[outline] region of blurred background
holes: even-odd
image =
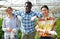
[[[42,5],[47,5],[49,7],[50,11],[50,13],[49,11],[50,15],[56,18],[57,25],[56,29],[58,34],[57,37],[57,39],[60,39],[60,30],[59,32],[60,26],[60,0],[0,0],[0,39],[4,39],[3,36],[4,36],[3,33],[4,33],[1,28],[2,28],[2,23],[3,19],[7,16],[5,10],[6,8],[10,6],[11,7],[13,8],[13,11],[17,11],[25,9],[24,8],[24,3],[27,1],[31,1],[33,5],[32,10],[36,11],[41,12],[41,9],[40,9]],[[19,34],[18,35],[19,39],[21,39],[21,32],[19,31],[18,30]],[[36,34],[36,39],[38,39],[38,36]],[[56,36],[55,35],[55,37],[56,37]]]

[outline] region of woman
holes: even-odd
[[[56,34],[55,29],[56,24],[55,20],[56,19],[50,16],[49,15],[49,9],[47,5],[43,5],[41,8],[41,9],[43,16],[43,17],[38,19],[38,24],[37,22],[38,26],[37,24],[36,29],[39,35],[40,39],[54,39],[52,35],[55,35]]]
[[[6,10],[7,17],[3,20],[2,29],[4,32],[4,39],[18,39],[17,34],[20,27],[20,24],[16,16],[13,15],[12,12],[13,11],[11,7],[8,7]]]

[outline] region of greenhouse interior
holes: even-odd
[[[54,16],[52,17],[56,18],[57,25],[55,26],[57,26],[56,30],[57,32],[57,36],[54,36],[55,39],[60,39],[60,0],[0,0],[0,39],[4,39],[4,32],[2,30],[2,23],[4,18],[7,17],[6,12],[6,8],[8,7],[12,7],[14,13],[14,11],[17,11],[24,10],[25,8],[24,9],[25,5],[24,7],[25,2],[30,1],[31,2],[33,6],[32,5],[32,10],[39,12],[41,12],[41,8],[43,5],[47,5],[49,8],[49,12],[50,16]],[[18,38],[21,39],[21,34],[22,34],[20,30],[18,32]],[[35,38],[38,39],[40,38],[38,36],[37,33]]]

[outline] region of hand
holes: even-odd
[[[44,37],[49,35],[49,31],[48,33],[47,29],[43,35],[43,37]]]
[[[13,30],[12,28],[12,32],[16,32],[18,31],[14,28]]]
[[[7,28],[7,31],[10,32],[13,30],[11,28]]]
[[[38,32],[41,32],[40,29],[37,29]]]
[[[48,34],[50,33],[46,30],[45,33]]]

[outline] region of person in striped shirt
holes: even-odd
[[[18,39],[18,38],[17,34],[20,27],[20,23],[16,16],[12,14],[13,9],[10,7],[9,6],[6,10],[7,17],[5,18],[4,18],[2,26],[2,30],[4,31],[4,39]]]

